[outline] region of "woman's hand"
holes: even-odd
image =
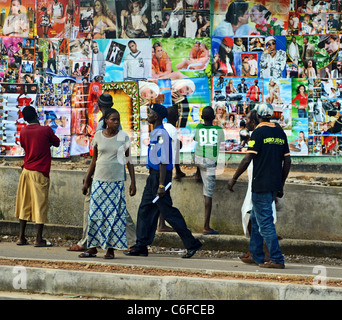
[[[82,194],[85,195],[87,194],[89,188],[89,184],[84,181],[84,183],[82,189]]]
[[[130,196],[134,196],[136,193],[136,185],[131,183],[129,190],[129,192]]]

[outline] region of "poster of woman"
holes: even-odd
[[[128,39],[143,38],[147,38],[150,36],[151,24],[151,0],[134,0],[130,1],[120,0],[116,2],[117,17],[118,25],[118,38]]]
[[[34,26],[35,4],[35,0],[7,0],[3,2],[3,10],[1,13],[1,17],[4,21],[2,25],[2,31],[1,35],[5,36],[14,37],[34,37],[34,32],[33,28]]]
[[[292,135],[288,137],[290,151],[291,155],[308,155],[309,150],[308,139],[308,119],[300,118],[294,118],[296,119],[292,119]]]
[[[37,14],[36,18],[37,28],[37,35],[41,38],[75,38],[77,37],[80,21],[80,0],[37,0]]]
[[[226,1],[220,0],[215,2],[212,35],[215,36],[244,36],[253,34],[256,35],[285,35],[287,32],[287,24],[290,6],[290,0],[269,1],[259,0],[250,1],[238,0],[234,0]]]

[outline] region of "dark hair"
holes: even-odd
[[[162,44],[159,42],[155,42],[157,43],[154,43],[152,47],[154,48],[152,49],[156,49],[158,47],[162,47]]]
[[[254,109],[250,111],[250,120],[254,121],[257,125],[260,123],[256,109]]]
[[[297,88],[296,91],[297,95],[300,91],[299,89],[301,89],[299,88],[303,86],[304,87],[304,91],[306,91],[306,88],[304,84],[300,84]]]
[[[128,46],[131,42],[132,43],[136,44],[137,43],[133,40],[131,40],[128,42]]]
[[[103,116],[103,120],[106,120],[107,119],[108,119],[111,114],[116,113],[120,115],[120,114],[116,109],[112,108],[111,108],[107,110],[106,110]],[[106,129],[106,122],[104,121],[103,124],[102,128],[105,129]]]
[[[248,10],[248,6],[249,6],[247,2],[243,0],[236,0],[230,4],[227,11],[226,15],[225,20],[233,25],[237,25],[238,23],[238,18],[244,15],[244,13]]]
[[[38,117],[35,108],[31,106],[27,106],[23,109],[22,113],[25,121],[30,122],[34,120]]]
[[[168,112],[167,121],[173,125],[176,126],[176,124],[179,118],[178,106],[174,105],[175,106],[168,107],[167,110]]]
[[[215,114],[214,109],[210,106],[205,107],[202,111],[202,119],[205,120],[210,121],[215,119]]]
[[[269,17],[270,17],[272,13],[264,6],[260,4],[256,4],[258,5],[255,5],[257,9],[259,12],[263,12],[264,13],[264,17],[266,20],[267,21]]]

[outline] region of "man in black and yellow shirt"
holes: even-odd
[[[271,105],[267,103],[261,103],[256,106],[257,114],[261,121],[254,131],[248,144],[248,150],[246,155],[240,164],[232,179],[228,184],[228,189],[233,191],[233,187],[237,179],[247,168],[250,163],[253,159],[252,203],[253,201],[253,207],[250,218],[252,226],[250,244],[250,250],[253,261],[261,267],[274,268],[285,268],[284,258],[280,250],[279,244],[273,220],[272,203],[276,197],[283,197],[283,187],[291,166],[291,159],[286,135],[279,125],[269,122],[273,114],[273,109]],[[270,261],[264,262],[263,241],[265,241],[270,253]],[[247,123],[250,118],[247,115]]]

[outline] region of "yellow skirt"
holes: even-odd
[[[24,168],[21,174],[19,181],[17,193],[16,204],[15,216],[20,219],[23,220],[36,222],[38,224],[45,224],[47,221],[48,204],[49,182],[49,178],[45,177],[41,172],[33,171],[28,170]]]

